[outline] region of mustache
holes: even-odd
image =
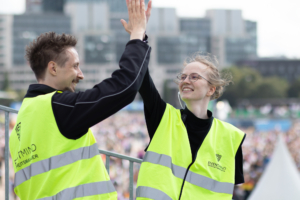
[[[77,79],[73,80],[73,82],[77,84],[81,81],[79,79]]]

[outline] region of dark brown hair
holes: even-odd
[[[43,79],[44,77],[45,71],[49,62],[52,61],[56,62],[59,66],[63,67],[68,59],[65,50],[70,47],[75,47],[77,43],[77,39],[72,35],[64,34],[59,35],[54,32],[49,32],[40,35],[40,36],[26,47],[26,53],[25,57],[36,76],[37,80]]]
[[[207,74],[208,75],[208,79],[211,84],[212,85],[216,87],[216,89],[214,93],[210,98],[211,100],[219,98],[223,93],[224,92],[224,88],[232,82],[232,75],[228,72],[220,72],[217,67],[218,65],[217,57],[210,54],[203,55],[201,52],[197,52],[191,57],[185,60],[184,65],[184,67],[190,63],[194,62],[198,62],[203,64],[207,66],[209,70]]]

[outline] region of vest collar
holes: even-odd
[[[29,87],[27,92],[24,98],[32,97],[36,97],[36,96],[50,93],[55,91],[56,89],[53,88],[47,85],[41,84],[31,84]]]

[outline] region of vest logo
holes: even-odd
[[[218,162],[219,162],[222,156],[223,155],[216,154],[216,155]]]
[[[222,166],[216,163],[208,161],[208,166],[214,168],[215,168],[223,172],[227,171],[226,170],[226,167],[222,167]]]
[[[15,130],[17,134],[19,141],[20,141],[21,125],[21,122],[19,122],[16,126]]]

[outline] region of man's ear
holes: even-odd
[[[56,76],[57,74],[57,70],[58,66],[57,65],[54,61],[51,61],[48,63],[47,70],[51,75]]]

